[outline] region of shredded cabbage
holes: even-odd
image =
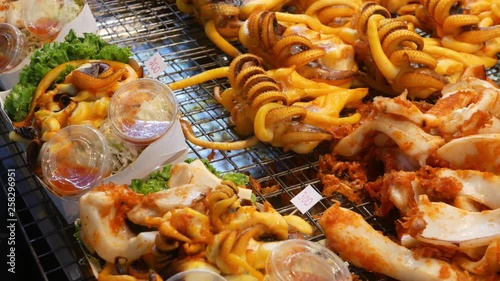
[[[131,145],[120,139],[113,133],[110,119],[106,118],[103,123],[99,130],[105,137],[108,143],[109,148],[111,152],[112,166],[111,173],[115,174],[123,170],[135,161],[138,157],[144,148],[139,147]]]

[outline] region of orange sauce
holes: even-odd
[[[47,40],[51,41],[56,38],[60,30],[60,22],[57,20],[44,17],[43,17],[38,19],[33,23],[28,25],[28,28],[30,32],[34,35],[38,37],[44,38]]]
[[[80,190],[75,184],[76,182],[80,186],[85,186],[92,183],[99,177],[98,170],[96,167],[81,166],[74,163],[70,163],[69,161],[66,161],[65,165],[60,165],[57,171],[58,179],[49,181],[53,188],[55,192],[61,195],[72,195],[77,194]]]

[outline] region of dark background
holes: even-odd
[[[44,280],[40,271],[35,261],[34,256],[29,247],[25,236],[19,222],[16,223],[15,239],[16,263],[15,274],[8,272],[7,257],[10,247],[7,243],[10,232],[7,228],[7,202],[6,183],[5,181],[7,173],[6,167],[0,166],[0,172],[2,183],[2,187],[0,190],[0,215],[0,254],[1,252],[0,261],[0,280],[10,281],[33,280],[33,281]]]

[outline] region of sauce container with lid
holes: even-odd
[[[352,277],[345,263],[337,255],[327,248],[318,243],[306,240],[294,239],[281,242],[277,247],[272,250],[267,259],[266,263],[267,281],[351,281]]]
[[[220,275],[212,271],[201,269],[194,269],[185,271],[176,274],[167,279],[166,281],[226,281],[226,279]]]
[[[0,73],[7,71],[15,67],[21,62],[24,57],[23,55],[24,51],[25,43],[25,39],[22,33],[19,29],[12,25],[7,23],[1,23],[0,26]]]
[[[43,178],[49,191],[55,195],[64,199],[72,200],[76,200],[87,191],[94,187],[110,174],[111,166],[111,155],[105,137],[98,131],[92,127],[87,125],[71,125],[62,129],[52,136],[49,141],[42,146],[41,155],[41,166],[43,174]]]
[[[109,107],[109,117],[111,121],[113,132],[124,141],[137,146],[147,146],[167,133],[172,127],[177,118],[178,110],[176,99],[169,87],[156,80],[148,78],[141,78],[129,82],[120,87],[113,95]]]
[[[54,40],[62,29],[63,25],[60,19],[60,14],[65,3],[65,0],[25,0],[23,10],[24,23],[31,34],[41,40],[44,40],[50,42]]]

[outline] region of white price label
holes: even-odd
[[[146,69],[148,70],[149,76],[149,77],[154,78],[155,78],[161,74],[166,69],[167,65],[164,61],[161,55],[157,52],[154,55],[146,61]]]
[[[307,185],[304,189],[293,198],[291,199],[291,203],[303,214],[305,213],[311,208],[318,202],[322,199],[322,195],[315,190],[311,185]]]

